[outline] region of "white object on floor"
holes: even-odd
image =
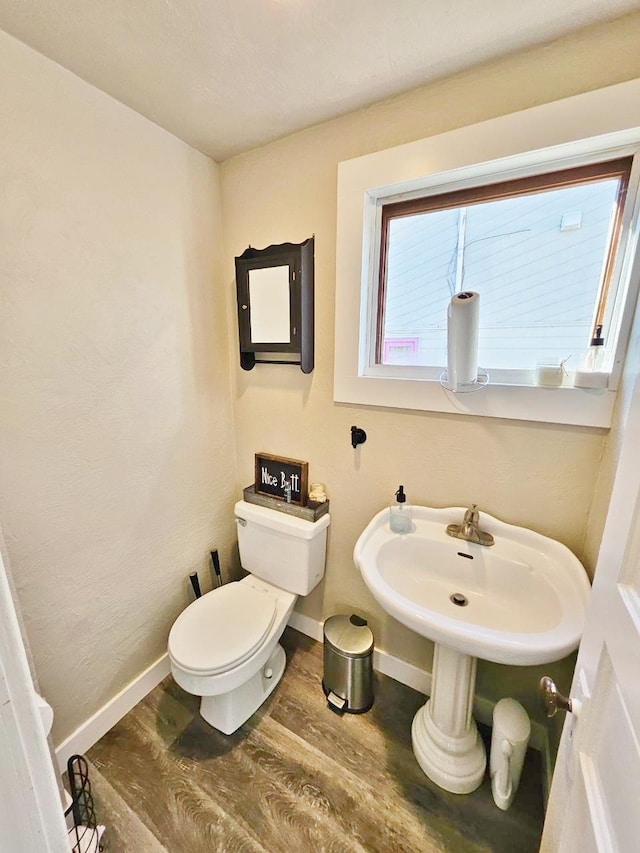
[[[526,752],[531,732],[531,725],[528,715],[520,703],[510,698],[504,698],[496,704],[493,716],[493,727],[490,760],[490,771],[492,790],[495,803],[501,810],[507,810],[511,805],[519,784]]]
[[[53,715],[53,710],[43,697],[36,693],[36,702],[46,737],[48,736],[52,728],[54,713]]]
[[[81,825],[69,830],[69,837],[72,853],[98,853],[101,838],[105,830],[105,826],[99,825],[94,828]]]
[[[193,602],[176,620],[169,635],[168,650],[174,680],[188,692],[201,698],[200,714],[209,724],[225,734],[232,734],[260,707],[276,686],[284,671],[286,659],[279,641],[299,595],[306,595],[317,586],[324,574],[327,531],[330,521],[328,513],[314,523],[270,509],[240,501],[235,505],[241,566],[250,574],[242,580],[215,589]]]

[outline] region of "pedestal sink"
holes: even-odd
[[[413,748],[421,768],[436,784],[453,793],[470,793],[481,783],[487,758],[472,715],[478,657],[498,663],[514,665],[535,665],[559,660],[579,646],[590,587],[586,573],[577,558],[562,544],[525,528],[510,525],[482,512],[479,525],[494,536],[495,544],[489,547],[450,537],[445,531],[448,524],[461,522],[466,509],[413,506],[412,530],[405,535],[390,532],[388,508],[375,515],[354,546],[354,561],[373,596],[386,612],[435,644],[431,697],[414,718],[412,729]]]

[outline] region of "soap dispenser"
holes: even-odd
[[[404,486],[400,485],[395,495],[395,500],[390,507],[390,527],[392,532],[403,534],[410,532],[411,526],[412,508],[406,501],[406,495],[404,491]]]
[[[589,347],[585,366],[587,370],[596,371],[602,370],[605,352],[604,347],[604,339],[602,335],[602,325],[597,325]]]
[[[602,325],[598,324],[595,329],[584,364],[580,368],[576,370],[574,377],[574,386],[581,388],[605,388],[608,386],[609,374],[604,368],[606,353],[604,347],[605,341],[602,335]]]

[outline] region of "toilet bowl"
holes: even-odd
[[[170,632],[168,646],[173,678],[187,692],[202,697],[200,713],[207,722],[226,734],[231,734],[257,710],[277,684],[284,671],[285,655],[279,641],[298,597],[251,576],[239,582],[230,583],[199,598],[178,617]]]
[[[225,734],[231,734],[260,707],[276,686],[285,669],[286,656],[279,642],[299,594],[306,594],[319,583],[324,573],[327,528],[330,522],[328,515],[313,523],[240,501],[235,506],[241,564],[252,573],[238,582],[229,583],[202,596],[185,609],[173,625],[168,639],[168,650],[173,678],[187,692],[201,697],[200,713],[209,724]],[[282,586],[273,583],[277,577]]]

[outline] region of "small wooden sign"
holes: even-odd
[[[289,487],[291,491],[291,503],[303,506],[307,505],[308,478],[308,462],[276,456],[264,453],[255,454],[255,492],[285,501]]]

